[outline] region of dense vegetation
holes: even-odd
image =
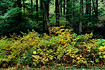
[[[104,31],[105,31],[104,27],[105,23],[104,14],[105,14],[104,10],[104,5],[105,1],[91,0],[1,0],[0,3],[0,67],[2,68],[15,67],[19,68],[20,67],[27,66],[32,68],[36,68],[46,66],[46,67],[55,66],[57,65],[58,69],[61,66],[65,65],[66,66],[70,66],[78,68],[90,68],[90,66],[95,66],[99,65],[104,66],[105,62],[105,35]]]

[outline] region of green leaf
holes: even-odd
[[[102,58],[102,56],[99,56],[99,58]]]
[[[99,62],[99,59],[94,60],[97,62]]]

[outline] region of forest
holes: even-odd
[[[103,0],[0,0],[0,70],[41,70],[62,70],[81,69],[79,70],[86,69],[105,69],[105,1]]]

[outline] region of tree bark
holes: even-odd
[[[19,8],[20,12],[18,14],[17,18],[16,18],[18,22],[19,20],[20,24],[22,20],[22,11],[21,6],[22,8],[21,0],[17,0],[17,5]]]
[[[25,14],[25,0],[23,0],[23,10]]]
[[[75,15],[75,0],[73,0],[73,18]]]
[[[86,14],[88,19],[86,20],[88,20],[87,23],[90,21],[91,21],[91,0],[86,0]]]
[[[31,9],[33,5],[33,0],[31,0]]]
[[[37,11],[36,16],[37,22],[38,24],[38,0],[36,0],[36,13]]]
[[[88,19],[86,20],[89,20],[85,23],[87,23],[91,21],[91,0],[86,0],[86,14]]]
[[[60,0],[59,9],[60,14],[62,14],[62,0]]]
[[[51,34],[50,24],[48,16],[48,11],[47,13],[46,5],[44,1],[42,1],[42,5],[45,12],[45,19],[47,23],[46,23],[49,35],[50,34]]]
[[[96,9],[95,13],[96,11],[95,15],[96,13],[96,19],[98,23],[98,0],[96,0]]]
[[[55,8],[56,20],[56,26],[59,26],[59,4],[58,0],[55,0]]]
[[[67,6],[66,15],[66,19],[68,22],[69,18],[68,20],[69,16],[69,9],[67,8],[71,7],[69,5],[69,1],[71,0],[67,0]]]
[[[72,10],[71,9],[72,5],[72,1],[71,0],[67,0],[67,5],[66,16],[66,20],[70,22],[70,17],[73,17],[71,16],[72,14]]]
[[[97,23],[98,21],[98,0],[96,0],[96,2],[93,0],[92,1],[94,10],[96,21]]]
[[[39,0],[39,5],[41,11],[42,8],[42,0]]]
[[[83,13],[83,0],[80,0],[80,6],[81,4],[80,9],[80,17],[79,30],[79,34],[82,34],[82,25],[83,23],[81,19],[82,19]]]
[[[64,0],[63,9],[63,13],[65,16],[65,0]]]

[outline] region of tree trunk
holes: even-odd
[[[63,8],[64,6],[63,11],[64,16],[65,14],[65,0],[64,1]]]
[[[94,10],[96,21],[97,23],[98,21],[98,0],[96,0],[96,2],[93,0],[92,1]]]
[[[31,9],[33,5],[33,0],[31,0]]]
[[[68,22],[69,18],[68,20],[69,16],[69,6],[70,8],[69,3],[70,0],[67,0],[67,6],[66,15],[66,19]]]
[[[80,17],[79,30],[79,34],[82,34],[82,19],[81,21],[83,14],[83,0],[80,0],[80,6],[81,4],[80,9]]]
[[[62,0],[60,0],[59,9],[60,14],[62,14]]]
[[[41,11],[42,8],[42,0],[39,0],[39,5]]]
[[[46,2],[42,1],[42,5],[45,12],[45,19],[47,23],[46,23],[49,35],[50,33],[51,35],[50,25],[48,24],[50,24],[48,16],[48,13],[46,8],[47,8],[45,3]]]
[[[22,8],[21,0],[17,0],[17,5],[19,8],[20,12],[18,14],[17,18],[16,18],[18,22],[19,20],[20,24],[22,20],[22,15],[21,6]]]
[[[75,15],[75,0],[73,0],[73,18]]]
[[[37,15],[36,13],[37,24],[38,22],[38,0],[36,0],[36,9]]]
[[[70,18],[72,18],[73,13],[71,7],[72,9],[72,0],[67,0],[67,5],[66,16],[66,20],[70,22],[68,23],[72,23],[71,21]],[[72,27],[74,26],[71,24],[71,28]]]
[[[43,32],[45,32],[45,17],[44,19],[45,15],[43,14],[46,14],[42,11],[44,10],[42,4],[42,0],[39,0],[39,4],[40,10],[41,10],[43,15],[42,15],[43,27]]]
[[[98,0],[96,0],[96,9],[95,13],[96,11],[95,15],[96,13],[96,19],[98,23]]]
[[[23,10],[25,14],[25,0],[23,0]]]
[[[86,20],[88,20],[87,23],[90,21],[91,21],[91,0],[86,0],[86,14],[88,19]]]
[[[56,19],[56,26],[59,26],[59,4],[58,0],[55,0],[55,7]]]

